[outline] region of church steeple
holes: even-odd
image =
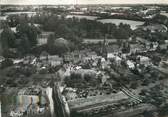
[[[104,39],[102,47],[102,52],[101,53],[104,58],[107,59],[107,50],[106,46],[107,48],[106,36],[105,34]]]

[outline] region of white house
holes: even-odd
[[[135,67],[134,63],[132,61],[128,60],[126,61],[128,62],[126,62],[128,66],[130,69],[134,69]]]
[[[142,56],[138,56],[139,60],[140,60],[140,64],[142,64],[146,66],[150,64],[151,62],[150,63],[150,58],[148,57]]]

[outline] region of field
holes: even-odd
[[[97,20],[103,23],[113,23],[117,25],[119,25],[121,23],[125,24],[129,24],[130,25],[132,30],[136,29],[137,27],[144,24],[144,22],[131,20],[127,20],[117,19],[100,19],[102,20]]]

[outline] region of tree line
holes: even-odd
[[[53,15],[45,14],[39,14],[31,17],[27,17],[27,15],[12,15],[8,17],[6,22],[2,23],[1,29],[3,29],[2,33],[1,34],[1,40],[0,40],[2,47],[4,56],[14,56],[8,51],[12,48],[15,48],[18,54],[21,56],[25,54],[30,52],[31,48],[35,47],[37,43],[37,37],[40,32],[40,30],[45,31],[50,31],[54,32],[54,38],[59,38],[61,37],[66,39],[76,44],[77,45],[81,43],[83,38],[99,39],[103,39],[106,35],[106,38],[127,39],[131,36],[133,31],[131,29],[129,25],[121,23],[118,27],[114,24],[110,23],[104,24],[100,22],[93,20],[82,19],[72,18],[67,19],[64,15],[60,15],[60,16],[52,14]],[[16,27],[16,32],[12,31],[10,27]],[[40,28],[35,27],[34,23],[35,24],[40,24]],[[8,54],[10,55],[5,55]]]
[[[33,16],[33,21],[36,23],[44,25],[42,26],[43,30],[47,31],[51,31],[55,32],[56,36],[61,37],[73,39],[80,38],[86,38],[97,39],[104,38],[105,35],[107,35],[107,38],[126,39],[127,39],[131,36],[132,32],[130,25],[126,24],[122,24],[122,23],[118,26],[117,26],[114,24],[110,23],[106,23],[104,24],[95,20],[82,19],[74,18],[76,17],[70,18],[66,18],[63,14],[62,16],[52,15],[38,15],[34,17]]]
[[[37,37],[40,32],[40,30],[31,23],[29,23],[23,20],[23,21],[18,23],[16,26],[16,28],[14,32],[8,24],[7,24],[3,26],[3,30],[0,35],[1,39],[0,40],[1,45],[2,53],[4,57],[11,57],[22,56],[30,52],[31,48],[35,47],[37,43]]]

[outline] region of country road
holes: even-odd
[[[66,105],[67,106],[63,99],[63,98],[59,89],[59,88],[58,84],[55,84],[53,90],[53,95],[54,107],[56,115],[56,117],[70,117],[69,113],[68,113],[67,109]]]

